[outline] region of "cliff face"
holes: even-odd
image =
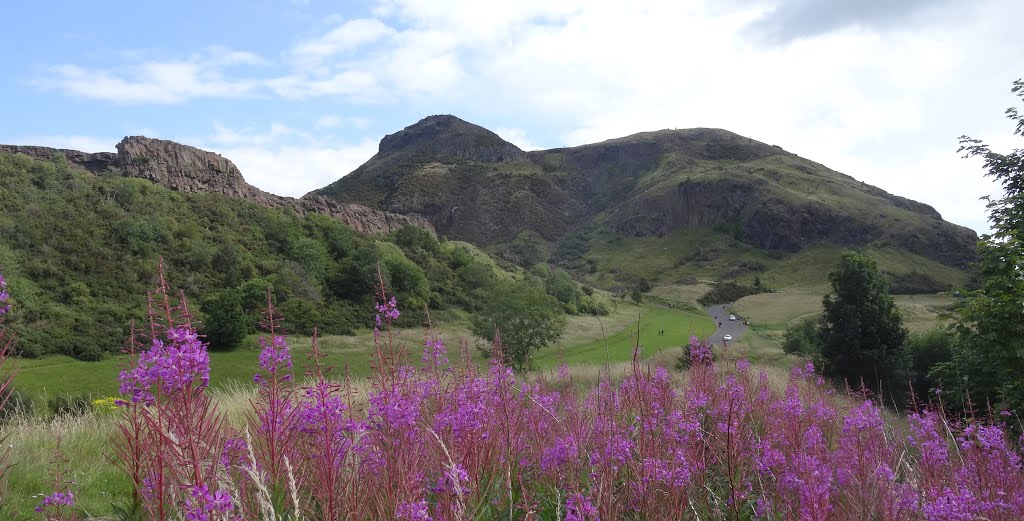
[[[64,155],[72,168],[79,168],[94,173],[102,172],[113,166],[117,158],[117,154],[108,152],[94,153],[87,153],[75,150],[33,146],[0,145],[0,153],[17,154],[23,154],[38,160],[47,160],[57,155]]]
[[[278,206],[276,199],[282,199],[262,191],[248,184],[237,167],[229,160],[221,155],[171,141],[147,138],[142,136],[131,136],[123,139],[116,147],[118,151],[116,165],[129,176],[146,179],[177,191],[215,193],[252,200],[268,206]]]
[[[301,215],[316,213],[328,215],[362,233],[369,234],[389,233],[408,224],[419,226],[434,233],[434,229],[426,219],[415,215],[403,215],[372,209],[361,205],[340,203],[321,197],[295,199],[267,193],[247,183],[234,163],[221,155],[171,141],[147,138],[142,136],[129,136],[116,145],[117,153],[86,153],[74,150],[27,146],[0,145],[0,152],[27,155],[36,159],[47,160],[58,154],[64,155],[71,167],[97,173],[113,168],[120,169],[125,176],[146,179],[173,190],[189,193],[214,193],[245,199],[270,208],[286,207]]]

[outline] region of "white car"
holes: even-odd
[[[732,335],[726,334],[728,335],[724,335],[723,340],[726,341],[731,341],[732,339]]]
[[[730,321],[734,321],[737,320],[736,316],[734,315],[730,315],[729,318]]]

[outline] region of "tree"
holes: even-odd
[[[950,406],[967,408],[968,399],[981,407],[989,404],[999,409],[1009,409],[1024,415],[1024,317],[1024,149],[1018,148],[1008,154],[996,153],[980,141],[961,135],[959,149],[967,157],[981,157],[988,176],[998,180],[1004,191],[1003,197],[998,199],[986,198],[992,233],[982,235],[978,243],[978,259],[976,266],[980,288],[967,295],[952,329],[954,337],[952,361],[937,365],[928,375],[942,384],[944,401]],[[1024,137],[1024,116],[1015,108],[1008,108],[1005,113],[1016,125],[1014,135]],[[1024,101],[1024,79],[1018,79],[1010,90]]]
[[[560,308],[559,303],[538,285],[523,281],[513,281],[497,284],[491,291],[482,311],[471,320],[471,333],[493,344],[496,331],[500,334],[502,362],[520,371],[532,368],[532,357],[535,352],[557,340],[565,329],[566,319]],[[495,355],[488,346],[484,351],[491,356]]]
[[[900,312],[888,291],[888,283],[881,275],[874,260],[856,252],[845,252],[836,269],[828,275],[833,291],[823,298],[823,314],[819,327],[821,353],[827,375],[846,381],[852,388],[859,388],[861,380],[869,391],[887,391],[896,397],[902,394],[900,390],[906,383],[907,359],[904,346],[908,332],[903,326]]]
[[[225,290],[210,297],[201,306],[206,319],[202,330],[211,349],[218,350],[230,350],[236,348],[249,331],[250,322],[242,306],[240,296],[235,290]]]

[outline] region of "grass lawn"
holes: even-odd
[[[651,306],[644,308],[637,307],[640,323],[639,331],[640,335],[639,342],[643,347],[643,357],[655,356],[665,349],[678,348],[688,341],[690,335],[707,336],[715,329],[712,319],[706,315],[699,315],[673,308],[658,306]],[[563,362],[570,364],[585,363],[621,362],[631,360],[637,333],[636,323],[637,315],[631,317],[632,321],[619,330],[612,330],[606,326],[607,340],[597,336],[594,340],[584,343],[551,347],[539,352],[535,359],[539,368],[548,368],[556,366]],[[665,329],[665,335],[660,337],[657,333],[659,329]]]

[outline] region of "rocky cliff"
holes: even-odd
[[[117,153],[87,153],[74,150],[27,146],[0,145],[0,153],[24,154],[37,159],[45,160],[63,154],[71,167],[97,173],[113,168],[120,170],[125,176],[145,179],[174,190],[189,193],[215,193],[249,200],[264,206],[289,208],[300,215],[318,213],[330,216],[360,232],[368,234],[388,233],[408,224],[422,227],[434,233],[433,226],[424,218],[414,215],[401,215],[369,208],[361,205],[341,203],[323,197],[289,198],[267,193],[247,183],[234,163],[221,155],[171,141],[147,138],[143,136],[129,136],[116,145]]]
[[[46,147],[30,146],[4,145],[0,144],[0,153],[17,154],[23,154],[38,160],[47,160],[57,155],[64,155],[71,167],[82,169],[94,173],[105,171],[115,165],[117,154],[108,152],[90,153],[67,149],[58,149]]]

